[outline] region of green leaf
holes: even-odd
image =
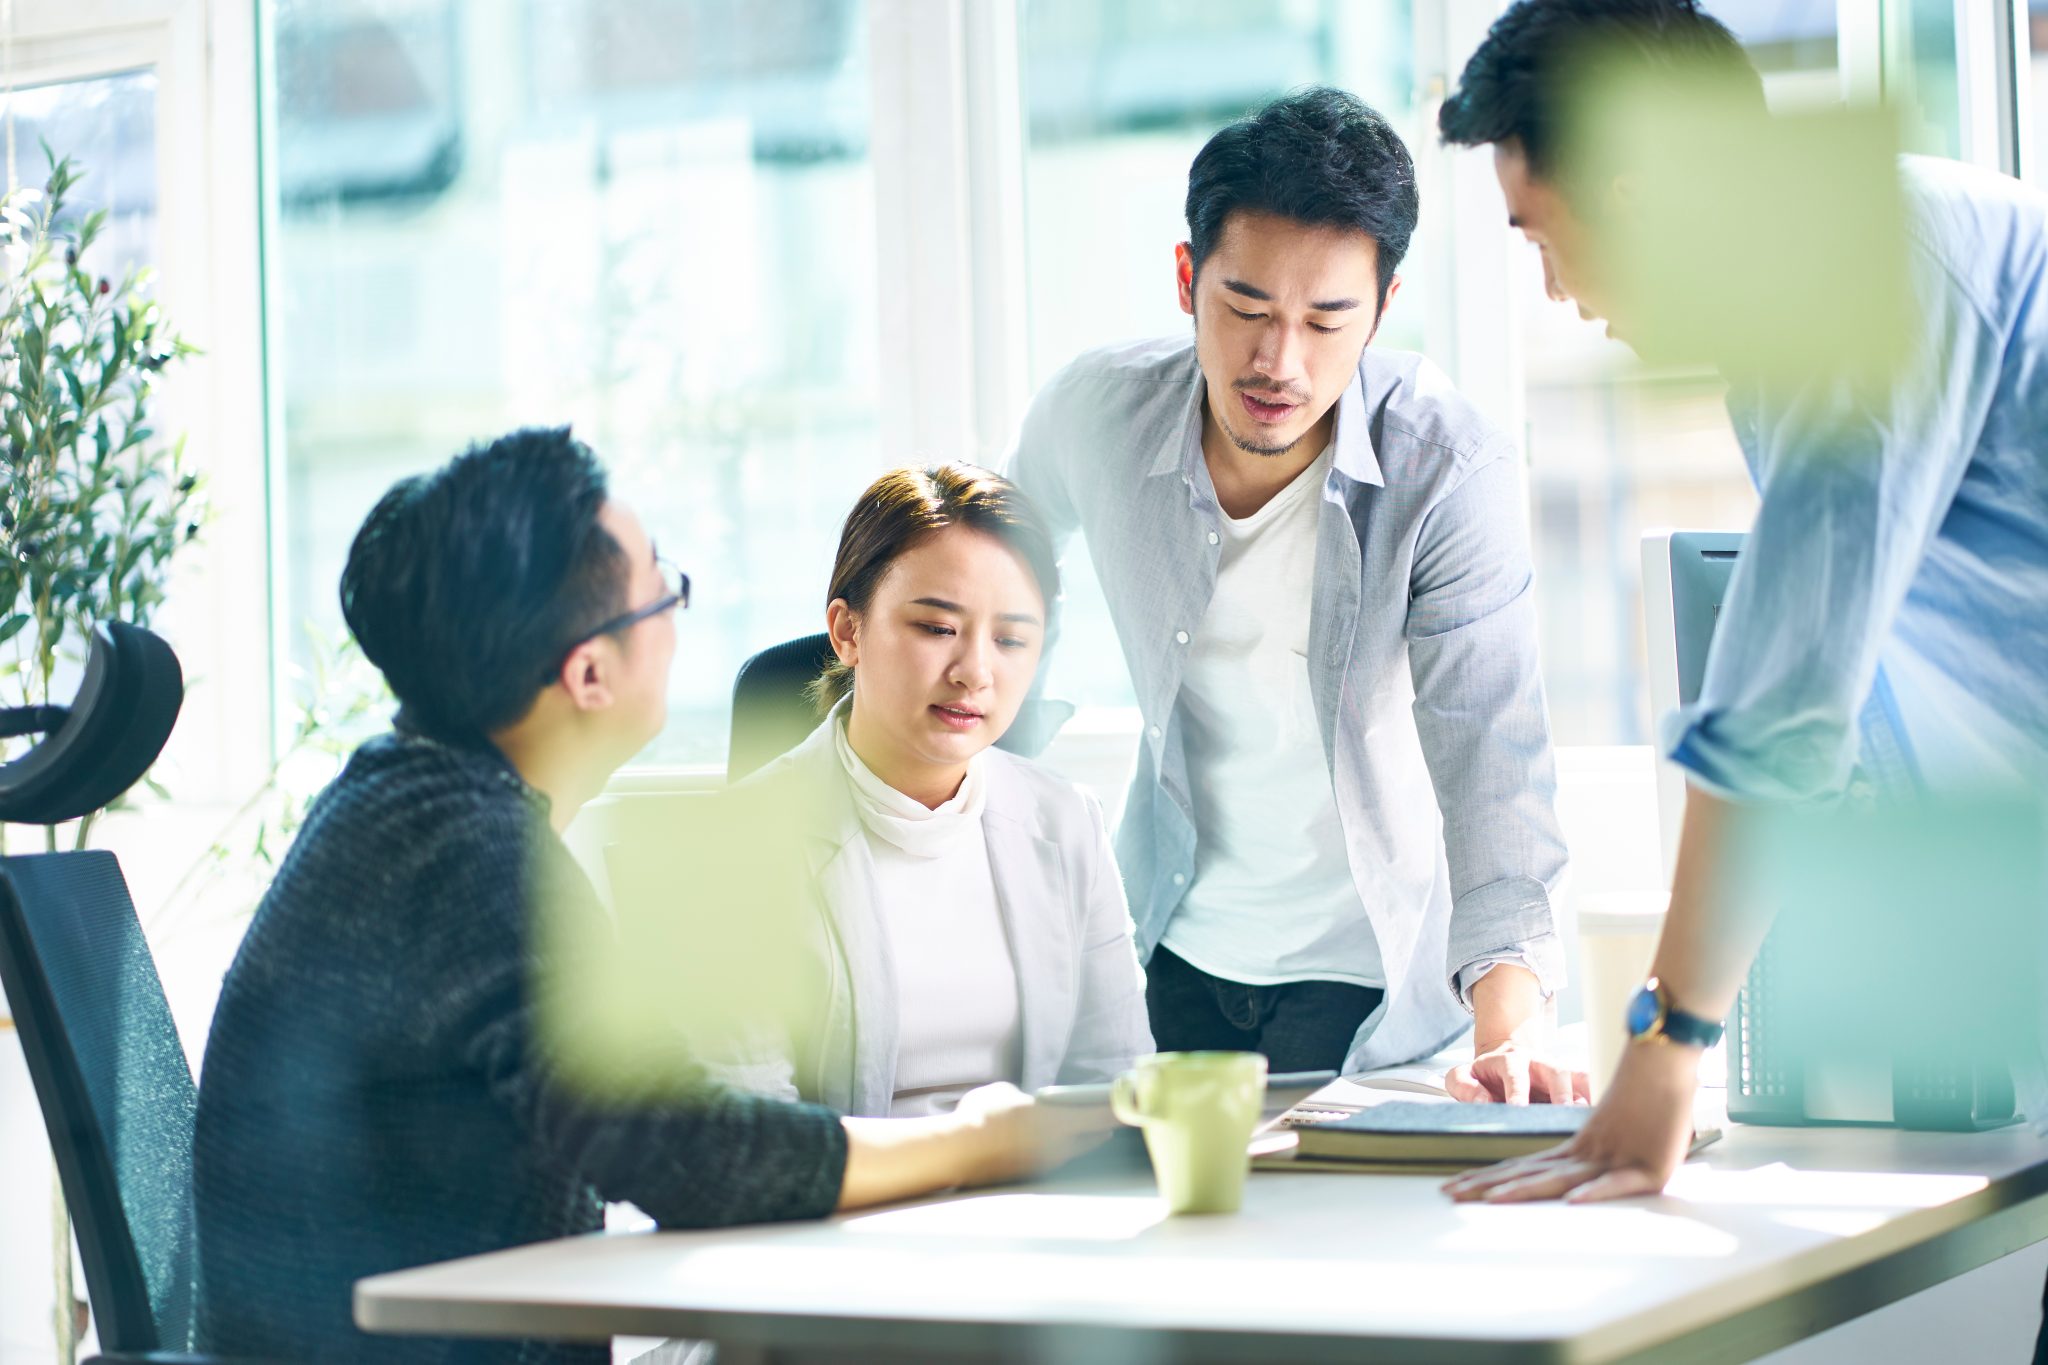
[[[0,622],[0,644],[12,639],[22,631],[30,622],[32,618],[24,614],[16,614],[7,618],[4,622]]]

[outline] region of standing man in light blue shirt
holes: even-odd
[[[1745,809],[1833,797],[1860,767],[1881,791],[1897,778],[1909,793],[2048,788],[2048,198],[2002,175],[1956,163],[1904,156],[1898,164],[1916,338],[1912,359],[1886,386],[1855,385],[1823,373],[1798,381],[1733,385],[1728,408],[1762,502],[1723,605],[1697,702],[1664,721],[1663,751],[1687,769],[1691,783],[1669,913],[1654,967],[1660,1008],[1710,1022],[1725,1018],[1767,925],[1768,909],[1714,893]],[[1492,146],[1511,221],[1540,248],[1549,292],[1628,339],[1639,325],[1595,245],[1603,216],[1633,212],[1631,186],[1560,161],[1559,113],[1583,79],[1583,55],[1593,41],[1649,89],[1704,64],[1761,115],[1762,86],[1733,35],[1689,0],[1520,0],[1493,27],[1439,117],[1447,142]],[[1699,1047],[1638,1043],[1627,1048],[1610,1090],[1578,1140],[1560,1149],[1452,1182],[1458,1198],[1610,1198],[1662,1189],[1687,1147]],[[2022,1105],[2037,1123],[2048,1117],[2043,1095],[2023,1077]]]
[[[1117,847],[1148,973],[1150,1021],[1161,1049],[1258,1048],[1278,1070],[1383,1065],[1430,1054],[1475,1024],[1475,1057],[1448,1078],[1466,1099],[1565,1100],[1584,1096],[1583,1077],[1548,1065],[1538,1035],[1564,969],[1551,905],[1566,859],[1553,807],[1554,769],[1538,669],[1525,510],[1515,449],[1423,359],[1370,349],[1418,214],[1413,165],[1396,132],[1354,96],[1324,87],[1290,95],[1218,133],[1192,162],[1187,199],[1189,239],[1176,249],[1176,289],[1194,335],[1089,352],[1048,382],[1026,416],[1011,470],[1062,535],[1084,531],[1146,722]]]

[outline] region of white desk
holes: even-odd
[[[813,1222],[694,1233],[628,1234],[565,1240],[367,1279],[356,1290],[356,1320],[370,1332],[484,1336],[690,1336],[720,1341],[720,1362],[955,1357],[1047,1361],[1712,1361],[1750,1359],[2048,1237],[2048,1143],[2019,1128],[1981,1135],[1735,1127],[1660,1198],[1589,1207],[1451,1205],[1427,1178],[1255,1172],[1240,1215],[1168,1219],[1141,1174],[1074,1185],[977,1192]]]

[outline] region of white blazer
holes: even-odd
[[[1108,1080],[1153,1048],[1131,921],[1099,802],[1035,764],[993,747],[987,751],[983,826],[999,907],[1017,975],[1021,1074],[1006,1078],[1028,1092],[1044,1085]],[[751,1038],[743,1056],[705,1058],[719,1079],[749,1090],[823,1104],[853,1116],[888,1116],[896,1088],[899,1014],[892,956],[876,905],[876,870],[827,721],[801,743],[734,788],[732,795],[788,824],[808,906],[799,909],[798,949],[812,960],[802,965],[823,986],[813,1037]]]

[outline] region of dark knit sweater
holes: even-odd
[[[256,914],[223,986],[202,1069],[194,1153],[205,1345],[212,1350],[296,1360],[445,1362],[606,1360],[603,1347],[367,1337],[352,1326],[352,1284],[367,1275],[598,1229],[602,1200],[632,1201],[666,1226],[700,1226],[819,1216],[834,1206],[845,1162],[844,1132],[831,1111],[703,1088],[689,1102],[599,1103],[555,1082],[531,1034],[533,975],[530,916],[541,900],[606,932],[593,890],[547,823],[547,805],[495,751],[468,751],[398,732],[366,743],[317,801]]]

